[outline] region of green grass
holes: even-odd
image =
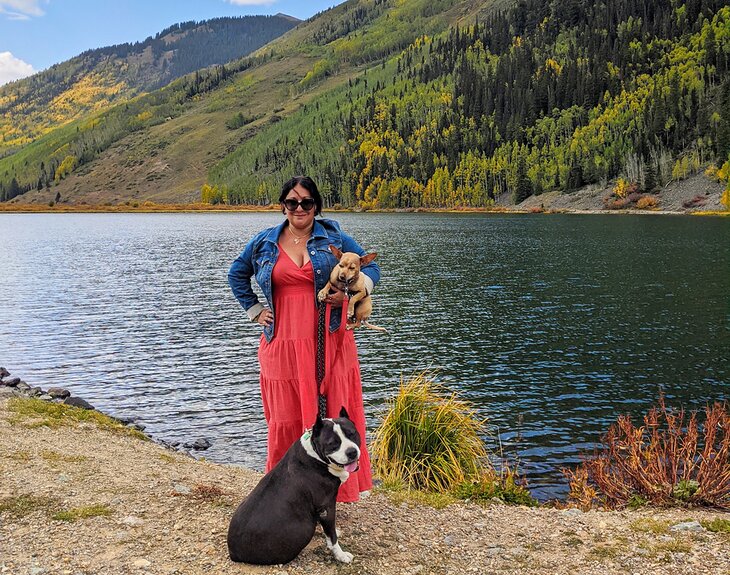
[[[700,522],[703,527],[709,531],[719,533],[725,533],[730,534],[730,520],[726,519],[718,518],[711,521],[707,520]]]
[[[23,425],[30,428],[43,427],[55,428],[67,426],[73,427],[83,423],[91,423],[102,429],[115,433],[143,440],[150,440],[147,436],[139,431],[126,427],[114,419],[95,410],[88,410],[62,404],[44,401],[39,399],[11,398],[7,404],[7,408],[11,415],[8,419],[12,425]]]
[[[634,531],[647,533],[660,534],[664,534],[668,533],[670,524],[666,521],[662,521],[650,518],[642,518],[634,521],[629,525]]]
[[[445,493],[466,482],[479,480],[486,473],[492,471],[487,451],[481,437],[484,430],[483,421],[476,418],[474,410],[466,403],[436,384],[432,372],[423,372],[401,383],[398,394],[388,402],[388,411],[376,433],[372,449],[372,457],[376,472],[384,481],[403,484],[407,489]]]
[[[79,463],[87,461],[88,459],[87,457],[79,455],[66,455],[50,450],[45,450],[41,452],[41,456],[45,461],[50,462],[56,462]]]
[[[52,519],[60,521],[70,522],[74,522],[80,519],[102,516],[109,516],[113,514],[113,510],[105,505],[96,504],[89,506],[69,509],[69,510],[60,511],[52,515]]]
[[[388,409],[378,430],[371,451],[376,473],[383,481],[383,490],[396,502],[405,501],[422,503],[439,509],[458,500],[467,500],[490,505],[496,499],[509,504],[534,506],[538,504],[515,472],[507,466],[502,473],[496,472],[490,462],[489,454],[483,441],[484,421],[477,418],[471,406],[435,383],[433,372],[422,372],[401,383],[398,394],[388,402]]]
[[[0,515],[7,514],[17,518],[21,518],[37,511],[46,511],[52,506],[53,502],[50,498],[24,494],[19,496],[0,499]]]

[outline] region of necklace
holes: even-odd
[[[293,240],[296,246],[297,245],[298,245],[302,239],[308,238],[311,232],[311,228],[305,235],[299,236],[297,235],[292,231],[291,226],[287,226],[288,229],[294,239]]]

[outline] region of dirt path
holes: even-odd
[[[200,461],[169,451],[156,444],[98,429],[94,424],[83,423],[61,428],[33,427],[33,419],[19,419],[8,411],[6,399],[0,399],[0,571],[16,575],[144,574],[217,575],[250,573],[363,574],[459,574],[463,573],[578,574],[645,573],[723,575],[730,574],[730,534],[711,532],[695,524],[694,530],[677,531],[676,523],[730,518],[730,513],[689,510],[627,512],[602,512],[459,504],[439,510],[409,503],[394,503],[386,494],[376,493],[357,504],[339,505],[338,512],[342,547],[356,555],[352,565],[338,565],[327,551],[320,529],[309,547],[292,564],[263,569],[229,562],[226,550],[226,530],[234,508],[261,476],[243,468]],[[73,520],[74,513],[93,515]],[[66,521],[55,514],[67,511]]]

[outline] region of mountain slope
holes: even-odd
[[[730,8],[716,0],[680,2],[626,0],[608,5],[569,0],[547,3],[541,0],[521,0],[515,8],[438,36],[424,35],[398,55],[349,85],[318,100],[314,109],[303,110],[280,124],[261,131],[211,170],[209,200],[233,203],[265,203],[275,198],[278,185],[290,173],[317,174],[328,203],[380,208],[451,207],[489,206],[506,194],[515,203],[551,190],[571,191],[587,184],[605,186],[610,179],[622,178],[607,207],[653,207],[659,200],[650,194],[670,181],[681,180],[710,164],[724,165],[730,153]],[[718,172],[728,178],[730,163]]]
[[[21,201],[55,201],[56,197],[68,202],[143,199],[172,202],[199,199],[207,170],[255,133],[275,124],[323,93],[361,74],[374,61],[399,51],[425,30],[438,33],[465,17],[472,18],[491,2],[443,0],[435,4],[426,0],[376,0],[362,1],[350,0],[305,22],[249,57],[234,63],[188,75],[159,90],[97,113],[92,119],[78,121],[50,133],[8,158],[0,159],[0,183],[7,199],[26,192]]]
[[[183,77],[161,90],[100,113],[93,121],[53,132],[10,159],[0,160],[0,183],[7,198],[36,187],[21,200],[107,203],[150,199],[161,202],[194,201],[202,197],[209,202],[269,204],[277,195],[280,183],[295,173],[310,173],[317,178],[328,205],[392,208],[490,206],[508,196],[514,204],[549,191],[569,191],[587,184],[602,186],[619,177],[611,207],[651,206],[658,186],[684,178],[714,163],[718,177],[728,179],[730,144],[730,9],[721,0],[625,0],[609,4],[591,4],[580,0],[497,2],[470,0],[351,0],[305,22],[241,62]]]
[[[142,92],[157,89],[177,78],[199,69],[228,62],[243,57],[295,26],[300,21],[287,16],[250,16],[238,18],[222,18],[199,22],[188,22],[174,25],[142,42],[121,44],[89,51],[32,76],[0,87],[0,156],[9,154],[39,137],[73,120],[103,109],[114,103],[126,100]]]

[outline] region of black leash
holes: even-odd
[[[326,396],[322,394],[322,383],[325,376],[325,356],[326,302],[320,302],[319,305],[317,338],[316,365],[316,374],[318,397],[318,409],[320,417],[324,419],[327,415],[327,400]]]

